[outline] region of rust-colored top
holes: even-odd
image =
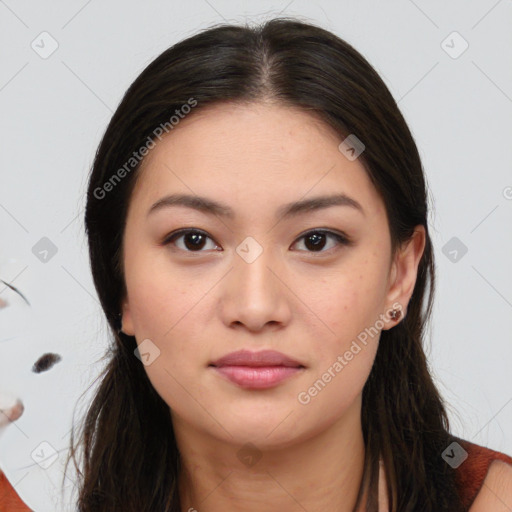
[[[7,479],[4,473],[0,470],[0,512],[32,512],[30,508],[25,504],[17,494]]]
[[[487,474],[490,465],[493,460],[502,460],[512,465],[512,457],[508,455],[470,442],[466,440],[454,437],[454,441],[464,448],[468,455],[466,459],[456,468],[457,474],[456,478],[460,496],[463,504],[466,509],[470,507],[476,498],[481,488]],[[17,494],[1,470],[0,473],[0,512],[32,512],[30,508],[26,505]]]

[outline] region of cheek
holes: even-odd
[[[310,290],[311,309],[318,315],[319,320],[317,329],[322,331],[322,338],[328,342],[317,345],[320,357],[324,363],[328,360],[332,360],[348,351],[355,340],[360,344],[361,350],[354,359],[358,359],[362,366],[361,371],[365,371],[366,365],[362,360],[369,359],[371,365],[377,346],[380,323],[377,323],[383,310],[383,298],[385,294],[384,281],[382,275],[382,264],[376,259],[365,258],[352,265],[349,271],[337,272],[321,280],[314,289]],[[358,351],[356,346],[352,351]]]
[[[202,279],[196,279],[185,272],[171,272],[169,265],[163,265],[154,257],[150,264],[146,264],[141,260],[128,267],[126,278],[130,309],[137,338],[141,336],[158,339],[165,339],[192,314],[196,314],[197,305],[208,290],[207,283]]]
[[[373,328],[378,317],[379,293],[375,285],[376,281],[367,274],[354,274],[349,278],[332,279],[317,289],[314,310],[322,320],[311,334],[314,339],[323,341],[314,343],[315,363],[311,370],[311,378],[301,390],[303,400],[309,400],[307,406],[300,405],[299,410],[314,416],[318,414],[327,423],[334,421],[347,410],[362,391],[371,371],[377,350],[380,336],[380,330]],[[299,400],[300,404],[306,403]]]
[[[200,381],[197,377],[199,366],[207,366],[208,360],[201,336],[204,336],[204,331],[198,324],[197,319],[198,311],[194,308],[190,311],[191,307],[183,301],[174,303],[167,303],[167,308],[162,308],[158,310],[152,309],[148,303],[144,304],[138,312],[140,321],[136,334],[137,344],[146,343],[145,339],[150,339],[154,345],[149,345],[158,354],[152,362],[144,367],[147,375],[155,390],[170,407],[179,411],[189,408],[194,409],[195,414],[201,414],[200,410],[196,408],[191,397],[199,397],[203,391],[200,385]]]
[[[316,287],[315,310],[319,312],[319,317],[330,327],[331,333],[346,339],[349,335],[354,335],[357,330],[365,327],[373,317],[380,301],[380,293],[376,284],[368,274],[352,273],[351,277],[339,277],[335,279],[331,279],[324,283],[323,287]]]

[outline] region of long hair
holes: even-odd
[[[131,159],[164,129],[171,132],[173,114],[190,111],[191,116],[205,106],[223,102],[249,103],[268,100],[317,115],[340,135],[340,141],[352,133],[366,145],[359,159],[386,206],[393,252],[411,238],[415,225],[425,226],[426,244],[405,318],[392,329],[382,331],[373,367],[363,389],[361,418],[365,445],[364,471],[357,505],[367,491],[367,512],[377,511],[377,491],[380,455],[386,470],[390,512],[461,510],[453,470],[440,456],[452,440],[445,406],[429,372],[423,345],[426,325],[430,318],[435,288],[434,256],[428,229],[428,195],[423,169],[414,139],[392,95],[374,68],[351,45],[328,31],[297,19],[276,18],[256,26],[216,25],[170,47],[149,64],[128,89],[111,120],[97,150],[88,186],[85,220],[92,274],[97,292],[111,330],[112,341],[98,388],[82,422],[76,446],[71,432],[71,453],[78,472],[79,512],[179,511],[178,479],[180,462],[168,406],[155,391],[135,354],[136,338],[118,332],[120,307],[126,292],[122,260],[123,232],[129,203],[140,163]],[[83,457],[82,470],[77,465],[78,448]]]

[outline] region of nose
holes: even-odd
[[[247,260],[235,254],[233,267],[222,284],[222,295],[219,302],[224,323],[229,327],[238,326],[243,326],[248,330],[254,332],[259,331],[265,328],[278,329],[289,323],[291,316],[290,292],[285,284],[286,280],[275,259],[265,251],[253,261]]]

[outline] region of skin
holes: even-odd
[[[349,348],[359,333],[370,327],[397,302],[404,308],[401,319],[387,321],[382,329],[392,328],[402,319],[416,282],[418,263],[425,247],[425,230],[419,225],[410,241],[392,257],[388,222],[383,202],[359,160],[350,161],[339,151],[340,137],[311,114],[292,108],[263,102],[251,104],[224,104],[207,107],[187,117],[146,156],[130,203],[124,235],[123,256],[127,293],[123,304],[122,331],[135,336],[138,344],[149,338],[161,353],[144,369],[157,392],[170,407],[175,434],[184,467],[179,484],[183,511],[213,512],[230,510],[259,511],[352,511],[362,477],[365,450],[360,419],[362,390],[374,361],[380,335],[373,336],[336,376],[305,405],[298,401],[298,394],[308,390]],[[275,349],[299,361],[306,368],[271,389],[250,391],[222,378],[209,364],[223,355],[243,348],[251,350]],[[177,205],[146,215],[152,204],[170,193],[196,194],[224,203],[235,211],[232,220]],[[360,203],[365,214],[352,207],[334,206],[285,219],[275,219],[277,209],[285,203],[343,192]],[[349,246],[339,244],[329,236],[317,252],[304,235],[320,228],[346,234],[354,243]],[[208,237],[198,252],[185,236],[168,245],[162,243],[171,232],[187,227],[205,231]],[[264,249],[261,255],[249,264],[235,249],[249,235]],[[261,457],[253,466],[243,463],[236,455],[247,442],[253,443],[252,454]]]
[[[470,508],[470,512],[509,512],[512,508],[512,466],[500,460],[495,460],[490,465],[486,477],[480,491],[475,500]]]

